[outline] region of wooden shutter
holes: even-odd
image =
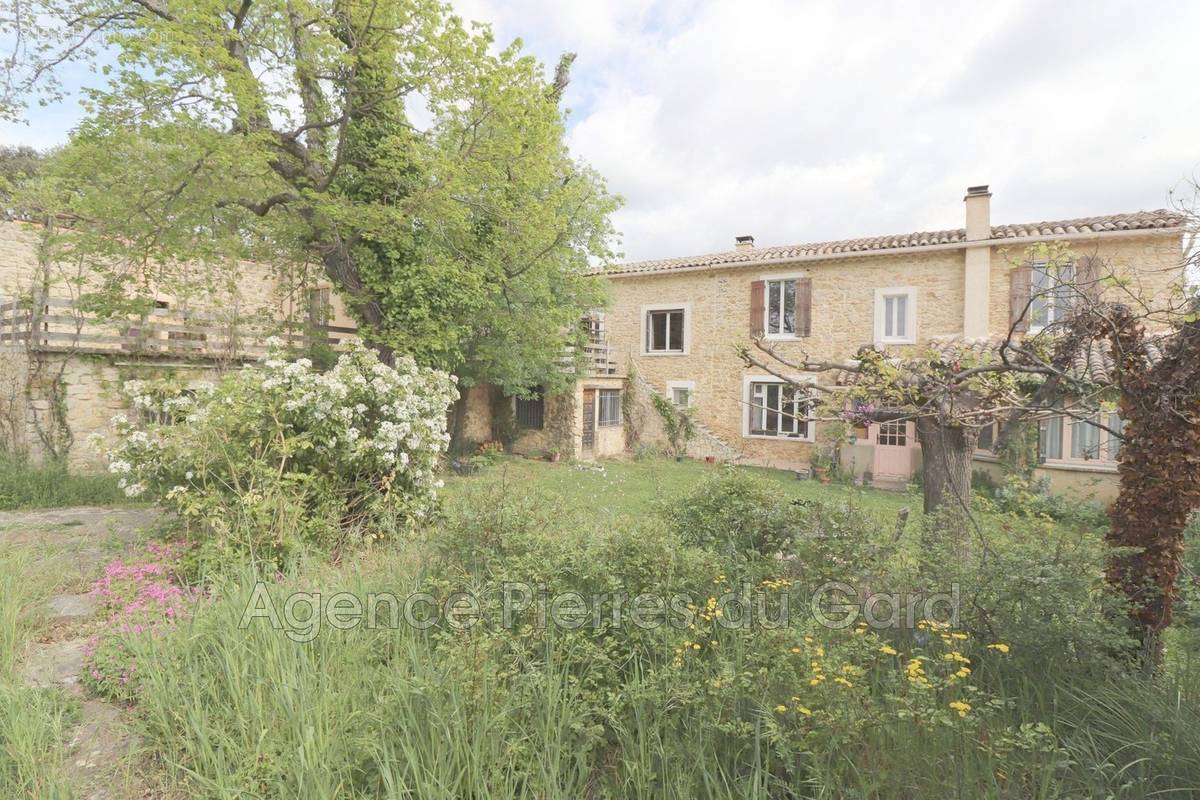
[[[795,331],[797,336],[806,337],[811,335],[811,329],[812,295],[810,278],[801,278],[796,280],[796,304]]]
[[[1075,267],[1075,279],[1080,293],[1092,301],[1098,301],[1102,292],[1101,279],[1101,261],[1097,257],[1089,256],[1084,256],[1077,261]]]
[[[1030,312],[1032,268],[1026,264],[1013,269],[1010,274],[1011,287],[1010,294],[1011,309],[1010,314],[1010,324],[1015,332],[1025,332],[1028,328]]]
[[[765,289],[765,282],[760,280],[751,282],[750,301],[750,338],[760,338],[764,335]]]

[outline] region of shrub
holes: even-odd
[[[712,549],[728,556],[738,554],[763,556],[777,554],[789,544],[803,518],[801,507],[790,502],[778,487],[734,467],[723,467],[718,473],[702,482],[694,491],[663,507],[661,512],[669,526],[683,542]]]
[[[360,347],[341,356],[329,373],[317,373],[305,358],[288,363],[274,345],[262,364],[230,374],[217,384],[198,387],[195,396],[160,397],[147,384],[129,384],[132,404],[147,421],[114,420],[120,443],[110,453],[110,468],[129,497],[151,497],[178,514],[199,537],[209,559],[222,560],[239,553],[270,564],[285,561],[304,545],[336,546],[352,535],[381,536],[427,517],[441,483],[434,471],[447,444],[446,409],[456,396],[452,378],[445,373],[417,367],[410,358],[401,357],[393,367],[380,363],[373,352]]]
[[[952,510],[926,516],[921,520],[917,581],[940,592],[958,587],[963,626],[982,636],[992,636],[1013,644],[1028,670],[1053,669],[1069,664],[1076,670],[1109,667],[1111,657],[1129,648],[1121,597],[1105,582],[1104,571],[1109,551],[1100,532],[1091,528],[1063,527],[1042,516],[997,515],[982,498],[971,520]]]

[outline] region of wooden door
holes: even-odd
[[[585,389],[583,393],[583,416],[582,439],[582,448],[585,452],[589,452],[594,448],[595,434],[596,406],[596,389]]]
[[[915,432],[913,423],[902,421],[891,421],[870,426],[870,437],[874,445],[873,476],[875,480],[896,481],[908,481],[912,476],[912,449],[915,444]]]

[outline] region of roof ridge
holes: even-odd
[[[644,260],[615,264],[602,271],[608,274],[646,273],[688,268],[727,265],[764,260],[833,255],[855,252],[878,252],[944,244],[961,244],[965,242],[965,227],[950,229],[916,231],[738,250],[734,249],[691,256]],[[1125,230],[1148,230],[1181,227],[1184,218],[1181,213],[1165,208],[1120,213],[1031,222],[992,225],[990,240],[998,240],[1060,235],[1115,232]]]

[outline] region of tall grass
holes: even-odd
[[[114,478],[107,474],[84,474],[73,472],[64,464],[56,462],[36,463],[17,455],[0,451],[0,510],[15,510],[90,505],[111,505],[127,501]]]
[[[58,690],[40,690],[24,686],[16,672],[16,666],[28,635],[32,605],[40,599],[36,582],[29,576],[29,559],[0,546],[0,798],[50,800],[69,797],[70,793],[60,770],[63,756],[62,739],[70,713],[70,705]]]

